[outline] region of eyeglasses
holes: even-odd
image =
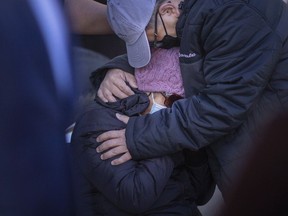
[[[176,101],[183,98],[183,97],[177,94],[172,94],[168,96],[164,94],[166,93],[162,93],[162,94],[165,98],[164,103],[165,106],[169,108],[170,107],[172,107],[172,104]]]

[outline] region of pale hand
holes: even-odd
[[[97,95],[102,101],[107,102],[115,102],[117,98],[122,99],[134,94],[134,93],[131,89],[126,83],[127,82],[129,83],[131,87],[136,88],[137,88],[136,80],[134,76],[134,75],[127,73],[120,69],[109,69],[106,74],[104,79],[101,83],[97,93]]]
[[[101,159],[104,160],[111,158],[118,155],[122,155],[120,157],[111,161],[112,166],[113,165],[118,165],[123,163],[131,159],[132,159],[131,155],[128,150],[126,142],[125,133],[126,129],[121,129],[123,130],[114,130],[106,132],[98,136],[96,139],[97,142],[102,142],[102,144],[97,147],[96,150],[98,153],[102,153],[101,155]],[[116,113],[117,118],[127,124],[129,117],[123,115],[117,114]]]

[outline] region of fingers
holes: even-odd
[[[106,160],[116,156],[119,156],[126,153],[128,151],[126,147],[124,146],[118,146],[116,147],[115,147],[111,149],[110,149],[102,154],[101,154],[100,158],[103,160]]]
[[[97,94],[98,97],[105,102],[115,102],[117,98],[122,99],[134,94],[134,93],[130,87],[125,83],[128,82],[132,87],[136,88],[137,87],[136,82],[134,75],[127,73],[122,70],[118,69],[110,69],[106,74],[104,79],[100,85]]]
[[[132,88],[138,88],[135,77],[134,75],[124,72],[125,79],[129,84]]]
[[[122,156],[112,161],[111,160],[111,165],[119,165],[128,161],[129,160],[133,159],[132,158],[129,152],[126,152],[126,153],[122,155]]]
[[[110,131],[106,132],[98,136],[96,139],[97,142],[104,142],[96,148],[96,151],[99,153],[106,152],[104,151],[111,150],[109,153],[108,151],[105,157],[104,155],[104,159],[107,159],[112,157],[118,154],[122,154],[126,151],[122,151],[125,147],[127,152],[128,150],[126,146],[125,129],[122,130],[112,131]],[[124,146],[123,148],[118,148],[119,146]],[[118,149],[114,150],[115,147],[116,149],[117,147]]]
[[[129,119],[129,117],[124,115],[122,115],[118,113],[116,113],[116,116],[118,119],[126,124],[128,123]]]
[[[96,148],[96,150],[99,154],[100,153],[110,150],[109,151],[112,151],[112,154],[113,153],[117,153],[117,151],[113,151],[112,150],[115,150],[113,149],[120,147],[118,146],[122,146],[121,145],[120,141],[121,142],[123,143],[123,141],[119,139],[110,139],[104,142]],[[119,152],[119,154],[123,153],[124,152]],[[108,155],[110,155],[109,153]],[[107,159],[106,157],[105,159]],[[115,157],[115,154],[114,155]]]
[[[121,129],[123,130],[113,131],[109,131],[102,134],[97,137],[96,140],[98,142],[104,142],[96,148],[97,153],[102,153],[101,156],[100,156],[102,160],[106,160],[116,156],[119,156],[119,158],[115,159],[110,163],[113,165],[118,165],[123,163],[131,159],[132,158],[127,148],[125,134],[125,129]],[[122,116],[125,117],[127,116]]]
[[[110,78],[113,79],[116,88],[117,88],[113,94],[117,97],[121,99],[129,96],[134,94],[134,93],[129,85],[127,85],[127,81],[130,85],[130,82],[136,83],[136,81],[134,75],[130,74],[118,69],[116,69],[109,75],[113,75],[114,76]],[[117,71],[117,77],[116,74],[115,74]],[[135,83],[134,85],[136,85]]]
[[[115,85],[117,85],[114,91],[113,90],[113,95],[118,98],[121,99],[122,99],[134,94],[134,93],[130,87],[124,82],[120,82],[122,83],[115,83]]]
[[[96,139],[97,142],[103,142],[101,145],[96,148],[96,151],[99,153],[122,144],[123,145],[125,144],[126,145],[125,133],[125,129],[121,129],[123,130],[118,130],[108,131],[99,135]],[[124,141],[124,144],[123,143]]]
[[[107,89],[106,89],[104,85],[101,85],[104,83],[101,83],[100,87],[97,93],[97,95],[102,101],[106,103],[109,102],[115,102],[116,100],[117,99],[113,96],[111,91]]]

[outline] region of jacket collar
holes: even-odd
[[[180,38],[182,37],[182,33],[186,20],[187,17],[190,11],[193,6],[198,0],[184,0],[182,7],[182,12],[178,20],[176,27],[177,34],[178,38]]]

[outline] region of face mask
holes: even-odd
[[[173,37],[167,34],[166,34],[162,40],[160,41],[156,41],[156,43],[154,45],[155,48],[158,48],[169,49],[173,47],[179,46],[180,45],[180,41],[177,37]]]
[[[155,113],[155,112],[165,108],[166,108],[168,107],[159,104],[155,102],[154,98],[154,94],[152,92],[152,99],[153,103],[151,109],[149,113],[151,114]]]
[[[154,41],[152,42],[150,42],[150,46],[156,48],[171,49],[169,48],[175,47],[180,45],[180,41],[178,37],[174,37],[170,35],[168,35],[167,30],[162,17],[160,14],[159,15],[166,34],[161,41],[157,41],[157,32],[158,34],[157,27],[157,15],[158,13],[156,13],[155,24],[155,29],[154,36],[155,34]]]

